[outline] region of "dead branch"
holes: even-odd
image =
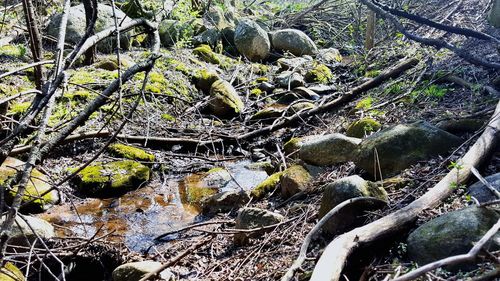
[[[453,190],[450,186],[455,183],[459,185],[464,183],[471,175],[471,167],[478,166],[488,158],[497,144],[499,135],[500,125],[500,101],[491,119],[480,137],[458,163],[461,165],[461,169],[454,168],[437,184],[421,197],[405,207],[371,223],[353,230],[337,237],[328,245],[315,267],[311,281],[340,280],[341,272],[350,254],[361,245],[365,245],[376,241],[382,237],[392,235],[406,228],[416,219],[418,214],[427,209],[436,207],[446,198],[452,194]]]
[[[33,58],[35,63],[41,61],[43,57],[42,52],[42,41],[38,25],[36,20],[34,11],[33,2],[28,0],[25,0],[22,2],[24,15],[29,35],[30,47]],[[35,75],[35,83],[38,90],[42,90],[43,80],[43,72],[42,65],[40,64],[35,66],[34,77]]]
[[[296,271],[301,267],[303,263],[306,259],[307,250],[311,242],[313,237],[320,231],[326,222],[330,220],[334,216],[340,212],[343,208],[354,203],[361,201],[367,201],[367,204],[374,204],[379,203],[386,204],[386,202],[376,198],[370,197],[359,197],[346,200],[335,207],[326,214],[311,230],[304,239],[304,240],[300,249],[299,255],[287,271],[285,275],[282,277],[281,281],[287,281],[292,280]]]
[[[481,250],[490,239],[495,235],[496,235],[500,228],[500,218],[496,224],[491,227],[488,231],[474,246],[468,253],[454,256],[446,258],[430,263],[410,272],[403,275],[397,278],[393,279],[393,281],[409,281],[417,278],[423,275],[428,272],[438,268],[452,265],[459,264],[470,261],[474,261],[477,257]],[[500,262],[500,261],[497,257],[497,261]]]
[[[43,61],[40,61],[29,64],[7,72],[0,74],[0,79],[1,79],[10,75],[12,75],[24,70],[41,65],[49,64],[54,63],[54,60],[47,60]]]

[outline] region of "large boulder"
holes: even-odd
[[[291,53],[296,56],[309,55],[313,55],[317,52],[317,48],[314,42],[303,32],[299,30],[293,29],[284,29],[270,33],[272,43],[272,47],[277,50],[283,51],[287,51]]]
[[[284,170],[280,178],[281,192],[282,197],[287,198],[292,196],[302,191],[305,191],[312,179],[312,177],[309,173],[303,166],[299,165],[294,165]]]
[[[10,239],[9,241],[9,245],[24,246],[28,246],[32,243],[39,238],[46,240],[53,238],[55,236],[54,227],[48,222],[42,219],[30,216],[22,216],[18,215],[16,218],[11,230],[9,234]],[[4,223],[4,218],[0,219],[0,223]]]
[[[309,164],[319,166],[326,166],[349,161],[353,161],[355,158],[355,152],[361,140],[356,138],[353,138],[337,133],[312,137],[307,137],[302,143],[300,141],[299,158]]]
[[[234,38],[234,42],[239,52],[250,60],[253,61],[260,61],[268,57],[270,50],[271,44],[267,33],[255,22],[248,19],[240,20],[235,30]]]
[[[497,221],[500,217],[500,211],[492,209],[477,207],[469,207],[464,209],[444,214],[420,226],[409,235],[408,240],[408,253],[411,258],[420,265],[426,264],[443,258],[466,253],[473,247],[474,243],[480,240],[484,235]],[[484,248],[488,250],[498,250],[500,247],[500,233],[497,233]]]
[[[74,181],[79,191],[91,197],[106,197],[120,195],[139,187],[150,179],[150,169],[146,166],[138,162],[131,160],[124,160],[106,163],[96,162],[88,166],[78,173]]]
[[[21,203],[26,204],[22,209],[23,211],[36,212],[44,211],[59,202],[59,195],[57,190],[48,191],[52,188],[49,178],[36,169],[33,169],[31,173],[29,183],[28,181]],[[4,188],[11,187],[6,195],[7,202],[12,202],[17,192],[17,185],[13,186],[10,185],[15,179],[17,175],[23,171],[25,162],[9,156],[0,167],[0,187]]]
[[[326,215],[330,210],[346,200],[359,197],[372,197],[387,201],[388,196],[386,191],[383,188],[376,184],[365,180],[359,176],[355,175],[334,181],[334,182],[327,185],[324,190],[319,212],[319,216],[322,217]],[[324,229],[326,233],[335,234],[343,231],[355,224],[358,216],[365,210],[371,209],[382,206],[379,204],[367,204],[366,201],[359,201],[361,202],[345,208],[337,215],[333,217],[325,224]]]
[[[483,203],[491,201],[498,199],[494,193],[485,185],[481,182],[479,181],[471,185],[468,189],[468,194],[473,197],[477,199],[480,203]],[[499,192],[500,192],[500,173],[496,173],[485,178],[485,180],[489,183]]]
[[[112,281],[137,281],[144,277],[145,275],[156,271],[160,269],[162,265],[160,262],[152,261],[143,261],[139,262],[133,262],[124,264],[117,267],[112,273]],[[173,276],[171,272],[167,268],[159,274],[162,280],[171,280]]]
[[[85,11],[82,3],[81,5],[74,6],[69,9],[67,26],[66,31],[66,42],[72,44],[77,44],[85,33],[86,29]],[[113,10],[111,6],[103,4],[98,4],[98,17],[95,26],[95,31],[96,33],[108,28],[114,26]],[[59,30],[62,17],[62,14],[57,14],[51,18],[50,22],[47,28],[47,33],[51,36],[58,38]],[[112,52],[116,47],[116,41],[114,35],[103,40],[97,44],[97,49],[102,52],[108,53]],[[120,39],[120,47],[123,49],[128,49],[130,45],[130,34],[122,32]],[[127,22],[131,20],[120,10],[115,8],[115,11],[118,23]]]
[[[492,7],[488,15],[488,20],[491,25],[497,28],[500,28],[500,0],[491,1],[493,2],[493,3]]]
[[[264,209],[254,208],[247,207],[240,210],[236,219],[235,229],[251,229],[263,227],[271,225],[276,224],[283,221],[284,217],[281,215]],[[261,231],[259,232],[254,232],[250,234],[243,233],[239,233],[234,235],[234,240],[235,244],[240,245],[245,244],[248,240],[249,237],[253,238],[261,236],[266,231]]]
[[[219,193],[209,197],[202,201],[201,206],[203,214],[212,214],[229,212],[237,209],[249,202],[250,198],[248,194],[241,190],[239,191],[230,191]]]
[[[211,85],[210,94],[209,107],[212,113],[217,116],[222,117],[227,117],[234,116],[242,112],[244,108],[243,102],[234,88],[229,82],[222,80],[218,80]]]
[[[395,126],[384,130],[370,136],[363,140],[359,146],[357,159],[355,161],[356,165],[362,168],[373,175],[381,173],[384,177],[394,175],[416,163],[446,153],[461,143],[461,139],[456,136],[442,130],[424,121],[419,121],[414,123]]]

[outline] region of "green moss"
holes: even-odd
[[[212,110],[215,114],[220,116],[227,115],[233,115],[238,114],[244,110],[244,104],[232,86],[227,82],[223,80],[219,80],[213,83],[210,91],[211,95],[211,101],[210,105]]]
[[[109,146],[108,149],[110,153],[118,157],[120,157],[132,160],[136,160],[148,162],[152,162],[155,160],[155,156],[153,154],[149,153],[142,149],[118,143],[116,143]]]
[[[106,196],[120,194],[125,192],[128,190],[139,187],[143,183],[149,180],[150,176],[150,171],[148,167],[132,160],[122,160],[105,164],[98,162],[88,166],[78,173],[76,180],[77,186],[80,190],[80,191],[93,196]]]
[[[211,87],[214,82],[220,79],[220,78],[216,72],[205,69],[201,69],[201,70],[196,71],[194,76],[193,79],[196,85],[196,87],[206,93],[208,93],[209,92]]]
[[[23,272],[20,269],[10,262],[7,262],[0,270],[0,281],[23,281],[25,280]]]
[[[8,112],[10,115],[19,116],[27,112],[31,104],[31,102],[23,102],[21,103],[15,103],[11,105]]]
[[[365,77],[372,78],[373,78],[379,75],[382,72],[379,70],[369,70],[371,71],[366,71],[365,76]]]
[[[276,187],[280,180],[280,178],[283,173],[284,172],[278,172],[273,174],[267,178],[253,189],[251,192],[251,196],[257,199],[261,199],[262,198],[267,194],[275,190]]]
[[[77,90],[75,91],[71,91],[64,93],[63,98],[67,99],[69,101],[86,101],[90,98],[95,96],[96,94],[91,93],[90,91],[84,90]]]
[[[84,68],[79,68],[78,70],[72,71],[70,73],[69,83],[79,85],[91,84],[106,81],[113,80],[118,78],[118,71],[110,71],[102,69],[98,69],[91,67],[86,67]]]
[[[176,120],[177,119],[173,116],[169,114],[165,114],[167,113],[163,114],[162,113],[161,118],[169,122],[175,122]]]
[[[300,150],[301,142],[302,142],[302,138],[299,138],[295,137],[297,138],[292,138],[287,142],[285,143],[283,148],[285,153],[288,155],[296,152]]]
[[[201,202],[205,199],[217,193],[219,191],[215,188],[199,187],[195,186],[191,186],[187,188],[186,199],[186,203],[197,206],[200,206]]]
[[[245,166],[246,169],[252,170],[265,171],[268,175],[272,175],[275,171],[276,169],[274,165],[270,162],[255,162],[257,163],[252,163]]]
[[[371,97],[367,97],[363,99],[356,104],[355,109],[367,110],[371,108],[374,101],[375,100]]]
[[[200,46],[194,49],[193,52],[198,58],[206,62],[214,64],[221,64],[221,61],[215,52],[213,52],[209,45],[200,45]]]
[[[27,50],[25,46],[23,45],[5,45],[0,47],[0,56],[6,56],[16,58],[23,58],[26,54]]]
[[[263,75],[267,74],[270,70],[270,67],[266,65],[257,63],[253,63],[251,66],[251,71],[256,74],[259,75]]]
[[[331,71],[326,65],[322,64],[318,64],[312,69],[307,72],[305,76],[306,81],[312,83],[316,82],[323,83],[325,84],[329,82],[333,79],[333,75]]]
[[[371,118],[367,117],[356,121],[349,125],[346,135],[351,137],[362,138],[367,134],[378,130],[381,128],[381,124],[377,121]]]
[[[263,91],[259,89],[255,88],[257,89],[252,89],[250,92],[251,95],[259,96],[262,95]]]

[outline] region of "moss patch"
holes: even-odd
[[[346,135],[350,137],[362,138],[366,135],[372,132],[374,132],[380,129],[381,128],[381,124],[377,121],[371,118],[367,117],[362,119],[361,119],[350,124],[347,130],[347,131]]]
[[[329,82],[333,79],[333,75],[331,71],[326,65],[322,64],[318,64],[312,69],[307,72],[305,76],[306,82],[312,83],[316,82],[325,84]]]
[[[109,146],[108,149],[110,153],[118,157],[127,158],[125,159],[144,161],[148,162],[152,162],[155,160],[155,156],[153,154],[149,153],[142,149],[118,143],[116,143]]]
[[[21,45],[5,45],[0,47],[0,57],[5,56],[9,57],[18,58],[18,59],[23,58],[26,54],[27,50],[25,46]]]
[[[31,104],[31,102],[22,102],[20,103],[15,103],[11,105],[8,111],[8,114],[11,115],[15,116],[19,116],[27,112]]]
[[[257,199],[261,199],[262,198],[267,194],[275,190],[277,186],[280,181],[280,178],[283,173],[284,172],[278,172],[273,174],[267,178],[253,189],[251,192],[251,196]]]
[[[198,58],[206,62],[214,64],[221,64],[221,61],[215,52],[213,52],[209,45],[200,45],[200,46],[194,49],[193,52]]]
[[[194,74],[193,79],[196,85],[196,87],[206,93],[208,93],[209,92],[211,87],[214,82],[220,79],[220,78],[216,72],[205,69],[201,69]]]
[[[100,162],[97,162],[85,168],[80,172],[78,174],[75,180],[78,188],[81,192],[89,195],[99,197],[106,196],[110,196],[122,194],[131,189],[137,188],[143,183],[149,180],[150,176],[150,171],[148,167],[132,160],[123,160],[104,164]]]

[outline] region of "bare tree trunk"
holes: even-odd
[[[365,49],[366,51],[370,51],[374,46],[375,31],[376,19],[376,14],[374,11],[370,10],[368,12],[367,19],[366,32],[365,45]]]
[[[42,44],[41,37],[36,19],[33,5],[32,1],[28,0],[23,0],[23,9],[27,27],[29,33],[30,47],[34,62],[39,62],[42,58]],[[42,90],[43,80],[43,65],[37,65],[34,69],[35,83],[38,90]]]
[[[82,0],[84,6],[86,19],[86,26],[88,34],[88,36],[91,36],[95,34],[94,26],[97,18],[98,9],[96,0]],[[85,65],[91,65],[94,61],[95,60],[96,48],[95,46],[90,47],[85,53],[85,57],[84,62]]]

